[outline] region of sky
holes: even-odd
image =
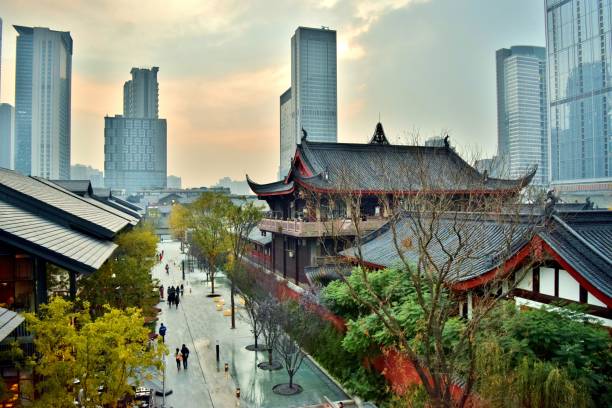
[[[422,139],[448,132],[452,144],[462,151],[484,157],[495,153],[497,141],[495,70],[495,50],[514,45],[544,45],[544,0],[255,0],[146,0],[2,0],[0,15],[3,21],[1,102],[14,103],[15,31],[11,25],[40,26],[71,33],[75,45],[72,64],[72,164],[83,163],[103,170],[104,116],[122,113],[122,90],[132,67],[158,66],[160,117],[168,119],[168,174],[182,176],[183,186],[210,186],[224,176],[243,180],[246,174],[258,182],[276,181],[279,162],[279,97],[290,85],[290,38],[298,26],[327,26],[337,31],[338,63],[338,142],[368,142],[380,117],[390,142],[406,142],[418,134]]]

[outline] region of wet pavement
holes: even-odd
[[[186,281],[182,281],[180,262],[183,256],[180,252],[180,245],[176,242],[159,243],[159,251],[164,250],[164,261],[155,267],[153,274],[164,286],[167,296],[167,286],[185,284],[185,292],[177,309],[162,302],[159,306],[162,310],[158,322],[167,326],[166,343],[171,351],[167,357],[166,388],[173,391],[166,399],[166,407],[182,408],[209,407],[223,408],[228,407],[279,408],[302,407],[324,402],[325,398],[335,401],[348,399],[346,394],[309,361],[305,361],[293,380],[302,386],[303,392],[293,396],[283,396],[272,393],[272,386],[289,381],[285,369],[271,372],[258,369],[256,364],[266,359],[265,353],[248,351],[245,347],[254,342],[243,313],[239,306],[235,329],[230,329],[230,316],[224,316],[223,311],[229,309],[229,294],[228,281],[220,274],[215,281],[215,292],[219,293],[225,304],[218,311],[215,299],[205,296],[211,291],[204,272],[186,272]],[[184,342],[190,350],[188,370],[177,370],[174,355],[175,348],[180,348]],[[220,363],[218,368],[215,356],[215,346],[218,342],[220,349]],[[235,394],[238,386],[242,392],[239,400]],[[164,267],[167,262],[170,267],[170,273],[166,274]],[[229,369],[228,375],[224,371],[224,366],[227,362]],[[161,406],[161,396],[157,405]]]

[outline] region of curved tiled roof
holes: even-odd
[[[311,142],[303,139],[298,146],[290,172],[284,180],[266,184],[256,184],[247,177],[251,189],[258,195],[269,195],[284,194],[293,191],[293,182],[301,185],[305,188],[323,192],[351,191],[370,192],[409,192],[425,190],[448,193],[472,191],[482,191],[517,190],[528,185],[535,174],[535,168],[523,177],[515,180],[493,178],[481,173],[466,162],[450,147],[394,145],[376,143],[364,144]],[[300,171],[301,167],[296,165],[300,161],[306,171]]]
[[[393,222],[394,230],[389,223],[366,237],[361,246],[362,259],[367,263],[384,267],[400,266],[402,262],[395,245],[396,240],[406,261],[416,264],[419,259],[419,238],[424,239],[415,226],[415,222],[423,222],[427,228],[431,222],[437,238],[428,243],[428,253],[438,267],[451,266],[447,281],[452,284],[475,278],[498,267],[508,258],[516,253],[530,240],[533,227],[520,223],[495,219],[485,214],[470,213],[460,214],[453,214],[434,223],[427,219],[414,219],[408,214]],[[350,258],[357,258],[357,248],[350,248],[340,253]],[[447,252],[452,253],[456,257],[451,262]]]
[[[462,159],[453,149],[446,147],[371,144],[319,143],[304,141],[298,147],[299,156],[310,169],[314,176],[308,177],[298,174],[294,174],[298,183],[323,190],[396,191],[413,191],[422,189],[451,191],[516,189],[526,186],[535,174],[535,170],[517,180],[509,180],[486,177]]]
[[[287,193],[293,191],[294,183],[291,181],[287,183],[283,180],[265,184],[260,184],[256,183],[250,179],[248,175],[246,175],[248,184],[252,191],[259,195],[270,195]]]

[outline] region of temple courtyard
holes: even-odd
[[[180,243],[176,242],[161,242],[158,251],[164,251],[164,260],[155,267],[152,273],[164,286],[166,298],[168,286],[185,285],[185,291],[178,308],[168,306],[165,301],[158,304],[162,311],[159,315],[158,325],[163,322],[167,327],[166,342],[170,352],[166,357],[166,390],[171,392],[166,398],[165,407],[183,408],[208,407],[224,408],[237,406],[248,407],[282,408],[320,406],[327,401],[340,401],[350,399],[336,383],[325,374],[310,360],[306,358],[294,381],[302,386],[304,392],[291,396],[281,396],[272,392],[273,385],[289,381],[285,369],[269,372],[257,368],[257,363],[265,359],[265,353],[248,351],[245,347],[254,342],[243,312],[239,306],[235,329],[230,329],[230,317],[223,314],[223,310],[229,309],[229,292],[228,281],[219,274],[216,279],[215,290],[226,303],[219,311],[214,298],[206,297],[210,292],[210,285],[202,271],[186,272],[184,281],[182,280]],[[175,348],[180,348],[184,343],[190,350],[187,370],[177,370],[174,355]],[[215,347],[218,341],[220,349],[220,361],[217,365]],[[154,383],[161,388],[162,378],[155,378]],[[170,266],[169,275],[163,270],[167,262]],[[236,389],[240,387],[240,399],[236,395]],[[162,406],[162,397],[158,397],[158,406]],[[227,362],[228,374],[224,371]]]

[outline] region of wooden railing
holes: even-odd
[[[361,234],[373,231],[379,228],[386,223],[386,219],[382,217],[371,217],[364,220],[360,220],[358,225],[355,225],[351,219],[336,219],[325,221],[305,221],[296,219],[292,220],[285,220],[266,218],[260,222],[259,226],[260,230],[298,237],[342,236],[356,235],[358,229]]]

